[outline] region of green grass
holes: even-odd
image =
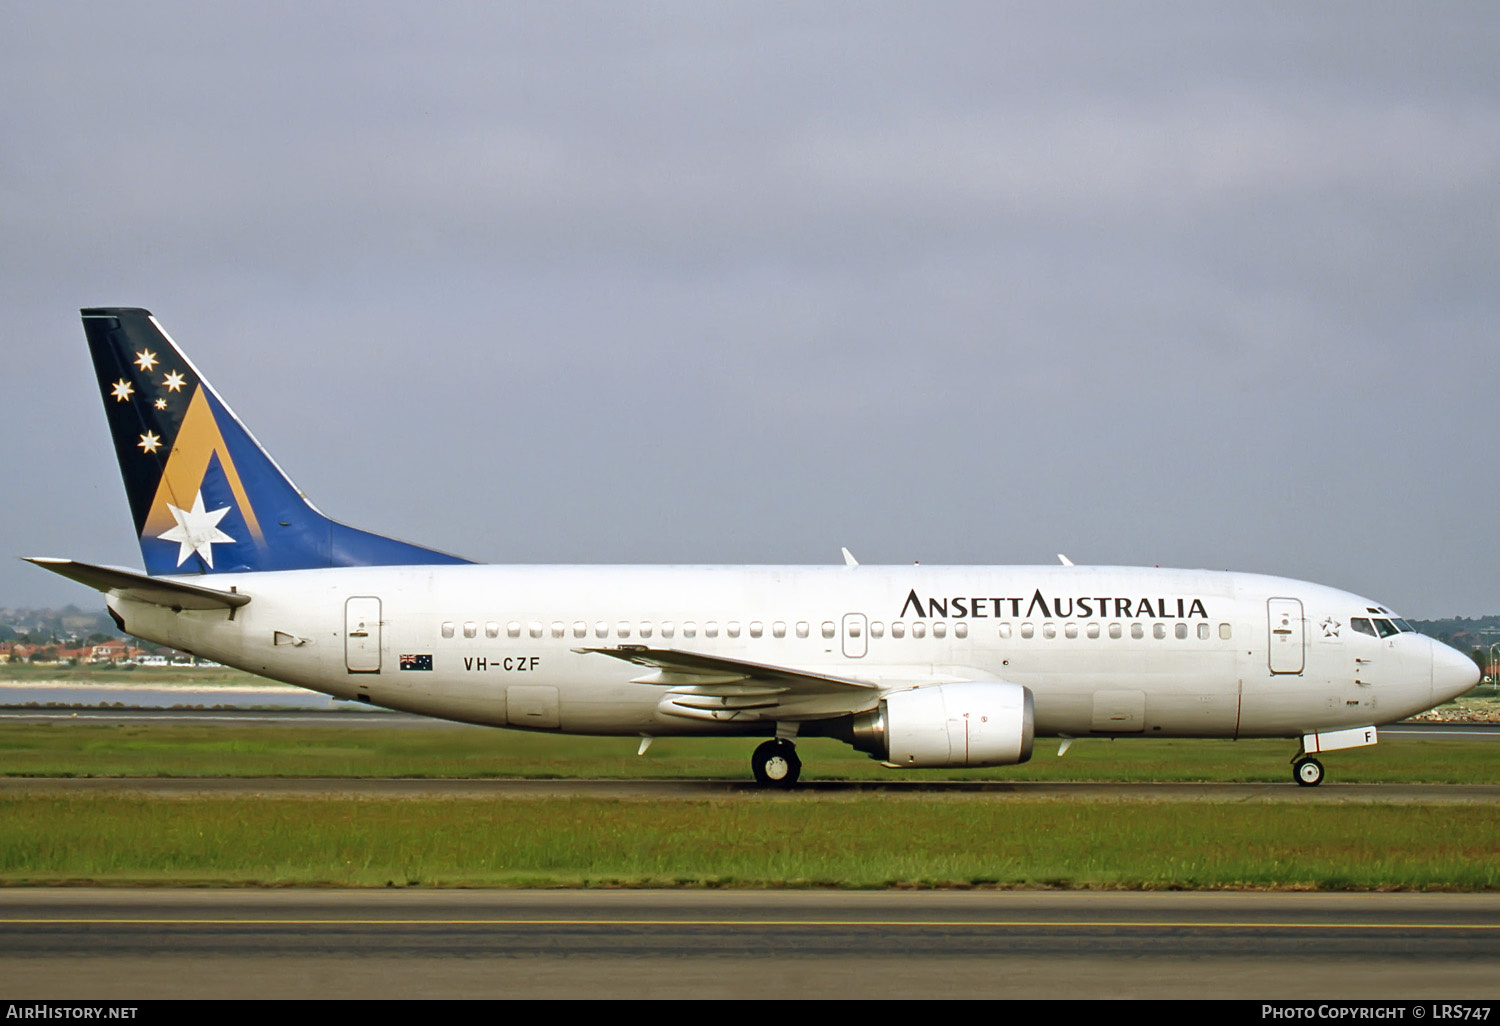
[[[347,799],[153,799],[68,797],[0,798],[0,883],[406,886],[834,886],[850,888],[967,886],[1485,890],[1500,889],[1500,811],[1493,808],[1191,804],[929,799],[893,802],[870,796],[833,800],[755,796],[738,798],[663,802],[595,799],[451,800]]]
[[[758,739],[659,739],[645,757],[637,757],[635,738],[580,738],[451,725],[397,726],[382,724],[373,715],[356,725],[321,727],[220,724],[101,724],[84,721],[0,724],[0,776],[221,776],[646,778],[747,780],[749,756]],[[1082,739],[1059,759],[1056,740],[1039,740],[1031,763],[980,770],[889,770],[838,742],[809,738],[798,745],[806,780],[1000,780],[1289,782],[1292,741],[1118,740]],[[1392,738],[1372,747],[1333,752],[1323,757],[1330,782],[1500,783],[1500,745],[1481,742]]]
[[[142,667],[107,665],[70,667],[62,666],[33,665],[22,663],[0,663],[0,684],[29,684],[54,683],[114,685],[125,684],[153,687],[189,686],[196,687],[241,686],[294,689],[290,686],[229,667]]]

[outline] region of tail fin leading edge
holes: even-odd
[[[87,308],[82,318],[147,572],[151,575],[324,568],[337,566],[458,564],[469,560],[348,527],[323,516],[303,496],[146,310],[133,308]]]

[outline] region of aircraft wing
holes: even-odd
[[[667,686],[659,707],[663,713],[697,719],[727,720],[816,718],[848,712],[872,705],[878,692],[877,686],[865,681],[730,658],[633,645],[581,648],[573,651],[606,655],[653,670],[631,682]]]

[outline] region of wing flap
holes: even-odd
[[[685,685],[699,687],[710,684],[731,684],[743,681],[785,685],[784,690],[800,695],[823,694],[848,694],[873,690],[876,685],[863,681],[780,666],[668,649],[657,649],[644,646],[626,645],[613,647],[595,647],[575,649],[578,653],[596,653],[660,671],[659,675],[647,675],[634,682],[681,686]]]

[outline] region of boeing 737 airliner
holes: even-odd
[[[790,787],[800,773],[798,737],[835,737],[893,768],[998,766],[1028,761],[1036,737],[1159,737],[1298,739],[1292,777],[1305,786],[1322,781],[1318,752],[1376,743],[1376,728],[1455,697],[1478,682],[1478,667],[1465,655],[1418,633],[1378,602],[1336,589],[1284,578],[1229,572],[1063,565],[999,567],[861,566],[849,555],[832,567],[486,566],[345,526],[323,516],[295,487],[147,310],[99,307],[81,312],[147,573],[49,557],[31,561],[103,592],[113,620],[128,633],[334,697],[470,723],[577,734],[656,737],[692,735],[762,737],[751,761],[762,784]]]

